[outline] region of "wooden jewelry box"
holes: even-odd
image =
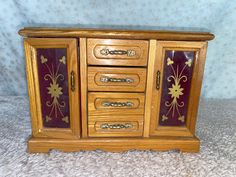
[[[47,152],[52,149],[67,151],[93,150],[98,149],[109,151],[121,151],[133,149],[144,150],[171,150],[175,149],[185,152],[198,152],[200,145],[199,139],[195,135],[195,128],[207,46],[207,41],[212,40],[214,35],[207,32],[165,31],[161,30],[130,30],[67,28],[24,28],[19,31],[20,35],[24,37],[24,42],[26,61],[26,68],[32,125],[32,136],[28,142],[28,152]]]

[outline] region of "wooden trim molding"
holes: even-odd
[[[75,140],[67,140],[51,139],[35,138],[31,138],[28,143],[28,152],[33,153],[43,152],[46,153],[52,149],[56,149],[65,152],[74,152],[84,150],[98,150],[98,149],[111,152],[120,152],[129,150],[133,149],[140,150],[156,150],[161,151],[174,150],[172,149],[179,150],[182,152],[198,152],[200,148],[200,140],[196,137],[191,137],[187,138],[183,137],[157,137],[155,138],[90,138]]]
[[[87,84],[87,75],[88,77],[87,70],[87,52],[86,47],[87,43],[86,38],[80,38],[79,42],[80,50],[80,73],[81,81],[80,79],[81,89],[81,118],[82,124],[81,122],[82,128],[82,137],[84,138],[88,137],[88,102],[88,98],[87,89],[88,91]]]
[[[24,28],[18,31],[18,33],[22,36],[27,37],[81,37],[100,38],[123,39],[143,39],[170,40],[174,40],[181,41],[179,40],[188,41],[208,41],[214,39],[214,35],[208,32],[203,32],[181,31],[175,31],[153,30],[130,30],[106,29],[84,28]]]
[[[145,108],[144,125],[143,137],[149,137],[150,125],[151,114],[152,100],[152,94],[154,83],[153,84],[154,77],[153,72],[154,74],[154,67],[153,67],[155,63],[156,55],[156,49],[157,41],[155,40],[150,40],[149,49],[148,69],[147,76],[147,83],[150,83],[146,85],[146,95]]]

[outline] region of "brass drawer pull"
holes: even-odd
[[[71,78],[70,76],[71,82],[71,91],[75,91],[75,75],[74,71],[71,71]]]
[[[161,75],[160,77],[161,74],[159,70],[158,69],[156,76],[156,89],[159,90],[160,88],[160,79]]]
[[[113,124],[103,123],[105,124],[101,124],[100,127],[102,129],[129,129],[133,127],[134,126],[130,123],[120,124]]]
[[[105,77],[101,77],[100,80],[102,82],[106,82],[104,83],[111,82],[121,82],[132,83],[135,81],[133,79],[129,78],[115,78]]]
[[[105,107],[132,107],[134,104],[131,102],[104,102],[101,104]]]
[[[101,50],[100,49],[100,54],[105,55],[106,56],[110,54],[111,55],[126,55],[130,57],[133,56],[135,56],[136,52],[133,50],[110,50],[106,48]]]

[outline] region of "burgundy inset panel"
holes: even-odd
[[[41,48],[37,48],[37,58],[38,72],[40,92],[41,103],[43,126],[49,128],[69,128],[70,126],[69,99],[68,88],[67,61],[67,52],[66,48],[46,48],[48,49]]]
[[[195,51],[180,51],[168,50],[165,51],[163,76],[161,101],[160,110],[159,121],[159,125],[166,126],[182,126],[186,125],[186,118],[187,114],[188,102],[190,91],[194,60],[195,58]]]

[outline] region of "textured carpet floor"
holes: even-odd
[[[28,105],[28,101],[26,97],[0,97],[0,176],[18,177],[26,177],[30,176],[35,177],[56,177],[65,176],[72,177],[76,176],[81,177],[93,177],[97,176],[106,177],[120,176],[124,177],[153,176],[202,177],[218,176],[221,177],[236,177],[236,100],[202,100],[200,106],[199,117],[197,125],[197,135],[201,140],[201,149],[200,153],[192,154],[184,153],[180,153],[172,151],[166,152],[142,151],[130,151],[123,153],[109,153],[101,151],[95,151],[71,153],[64,153],[57,151],[52,151],[48,154],[28,154],[26,151],[26,142],[31,132]]]

